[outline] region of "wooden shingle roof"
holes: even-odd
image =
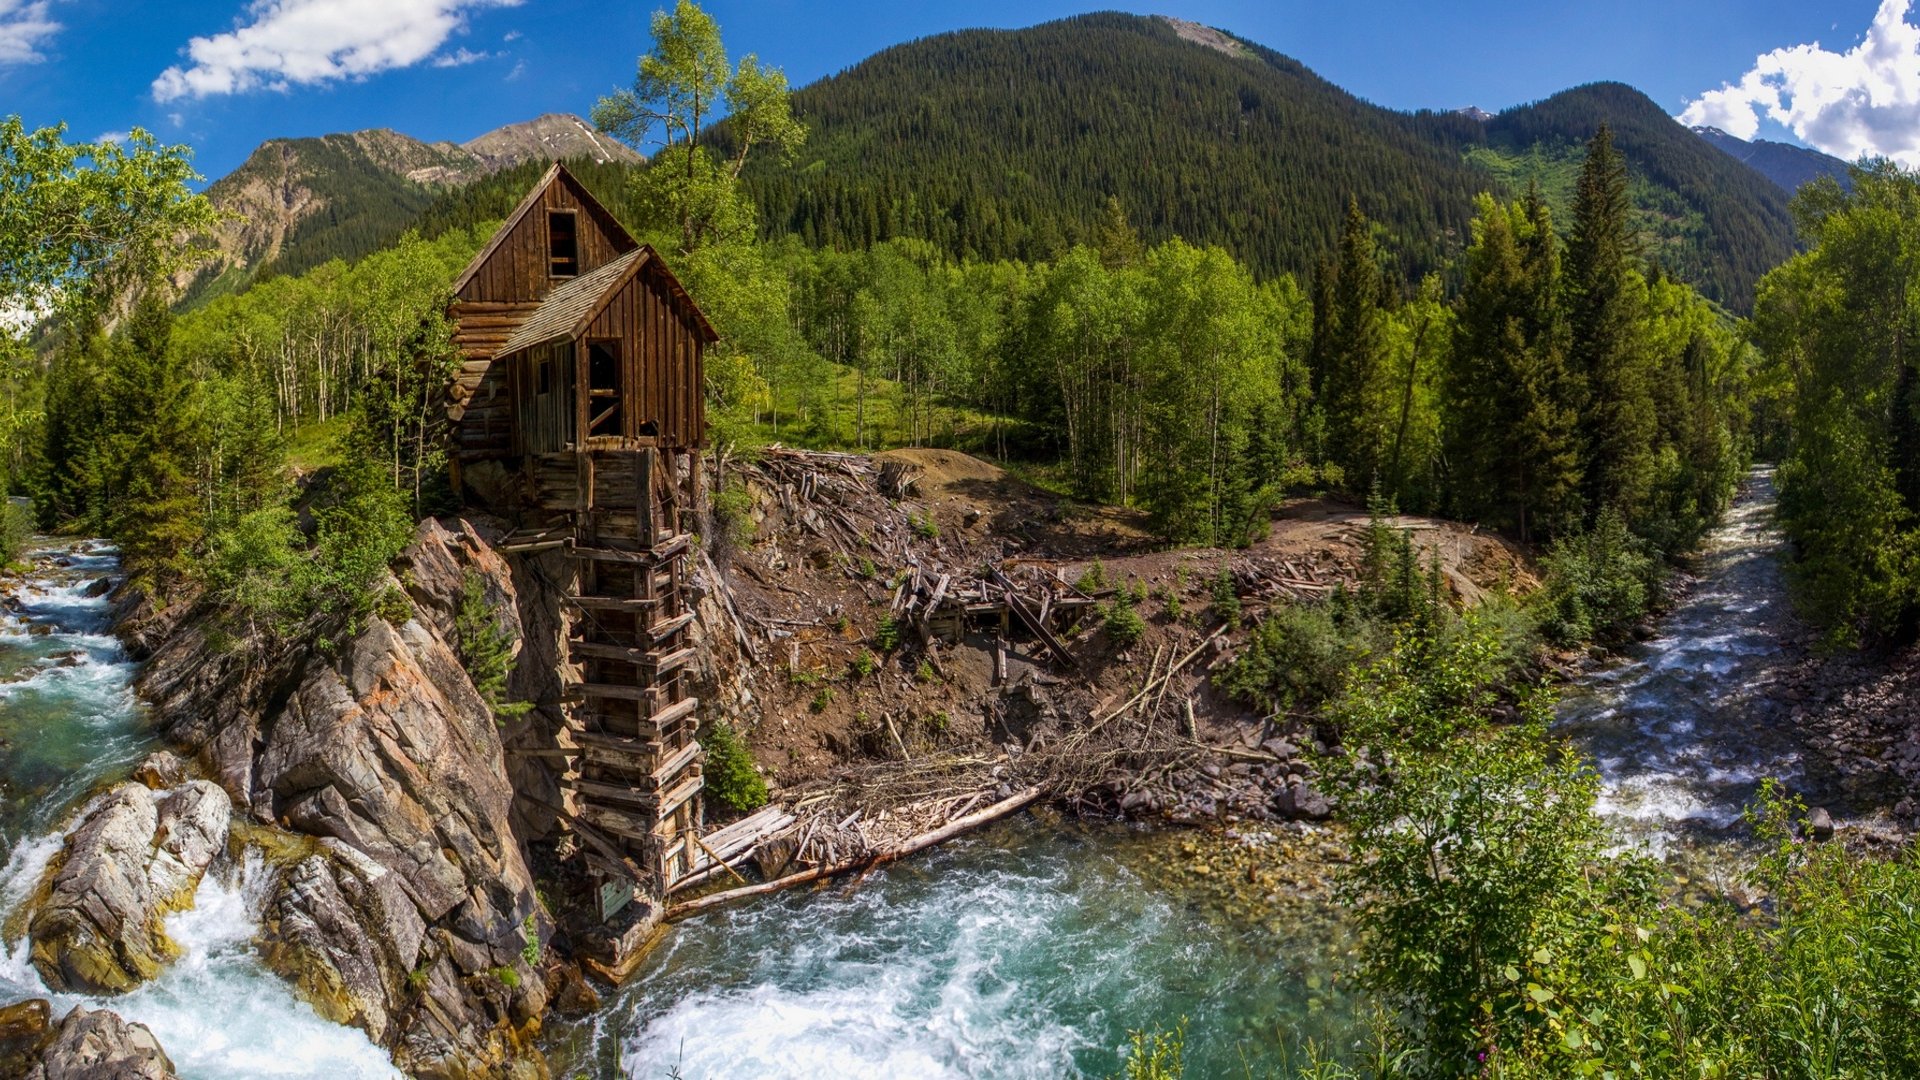
[[[502,357],[547,341],[576,336],[652,254],[651,249],[644,246],[626,253],[596,269],[562,284],[553,290],[530,317],[518,327],[496,355]]]

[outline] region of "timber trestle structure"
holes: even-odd
[[[581,676],[566,687],[565,724],[577,749],[576,766],[561,781],[574,791],[578,819],[609,838],[656,878],[651,884],[663,897],[698,864],[703,754],[696,737],[698,700],[687,692],[687,669],[696,657],[688,631],[695,617],[687,598],[687,559],[698,489],[698,461],[690,452],[642,448],[589,450],[538,456],[530,470],[537,504],[565,516],[569,534],[560,543],[575,566],[568,606],[567,661]],[[589,851],[588,862],[606,876],[631,876],[627,867]]]
[[[687,691],[694,660],[688,592],[688,554],[701,496],[699,454],[705,443],[703,352],[718,336],[687,292],[654,251],[638,242],[583,184],[557,163],[536,183],[454,284],[450,315],[464,363],[448,394],[452,485],[522,526],[501,549],[521,552],[565,550],[574,567],[565,580],[564,735],[535,753],[569,763],[559,781],[573,793],[560,807],[521,791],[572,824],[599,884],[603,916],[626,904],[636,884],[661,897],[726,856],[731,835],[701,839],[702,752],[696,738],[698,701]]]

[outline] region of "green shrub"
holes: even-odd
[[[765,806],[769,797],[767,786],[751,755],[740,742],[732,727],[724,721],[719,721],[707,727],[700,739],[707,755],[704,770],[704,789],[713,798],[736,812],[747,813]]]
[[[1213,582],[1211,592],[1211,607],[1215,616],[1231,627],[1237,627],[1240,622],[1242,607],[1230,566],[1223,562]]]
[[[1592,530],[1582,535],[1556,541],[1543,563],[1545,570],[1543,629],[1558,644],[1571,645],[1590,640],[1617,642],[1652,609],[1659,599],[1663,569],[1660,563],[1631,532],[1617,510],[1604,511]]]
[[[901,628],[897,619],[890,614],[882,617],[877,625],[874,639],[876,647],[883,652],[890,653],[897,649],[901,642]]]
[[[1361,623],[1343,629],[1329,604],[1277,604],[1252,632],[1245,650],[1219,675],[1219,688],[1269,714],[1309,711],[1338,694],[1350,669],[1367,653],[1379,635],[1373,623]]]
[[[210,592],[216,600],[243,617],[253,629],[285,630],[311,610],[305,602],[311,580],[311,559],[291,508],[275,506],[245,514],[209,536],[205,571]]]
[[[1115,1080],[1182,1080],[1186,1070],[1184,1058],[1186,1024],[1184,1020],[1174,1030],[1152,1032],[1136,1031],[1130,1032],[1130,1047],[1123,1063],[1123,1070]]]
[[[851,677],[855,679],[861,679],[871,676],[880,666],[878,659],[871,652],[863,650],[850,661],[849,670]]]
[[[404,589],[391,585],[379,591],[372,604],[372,614],[396,627],[404,624],[414,616],[414,606]]]
[[[515,633],[501,622],[487,598],[485,578],[470,569],[463,577],[460,601],[455,613],[454,642],[456,654],[476,688],[497,717],[508,717],[524,713],[531,707],[530,703],[509,703],[506,699],[508,686],[514,666]]]
[[[922,514],[910,514],[908,518],[909,526],[917,537],[924,540],[931,540],[937,538],[940,534],[939,527],[929,512]]]
[[[754,499],[750,490],[743,485],[738,484],[715,490],[709,498],[716,534],[732,545],[744,547],[753,543],[756,527],[753,517]]]
[[[523,947],[521,954],[522,960],[530,967],[538,966],[542,954],[542,944],[539,938],[537,920],[533,914],[529,914],[522,923]]]
[[[822,686],[810,703],[809,707],[811,712],[818,713],[824,712],[830,705],[834,699],[834,690],[830,687]]]
[[[1145,633],[1146,623],[1136,609],[1130,593],[1123,590],[1111,604],[1107,605],[1103,619],[1103,628],[1111,640],[1123,647],[1132,645]]]
[[[1104,565],[1097,557],[1075,582],[1077,588],[1088,593],[1096,592],[1106,587],[1107,580]]]
[[[16,503],[0,490],[0,565],[15,563],[22,554],[33,531],[34,519],[32,509]]]

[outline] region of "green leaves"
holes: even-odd
[[[136,127],[124,143],[67,143],[64,125],[28,132],[17,115],[0,120],[0,305],[58,310],[82,325],[131,285],[157,280],[193,264],[202,252],[196,240],[218,220],[215,211],[187,185],[199,179],[190,166],[191,151],[185,146],[161,147],[152,135]]]

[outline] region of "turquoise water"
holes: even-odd
[[[852,882],[785,894],[681,923],[594,1021],[563,1032],[551,1049],[557,1075],[636,1078],[805,1077],[1105,1077],[1119,1068],[1130,1029],[1187,1024],[1191,1077],[1264,1075],[1307,1040],[1336,1045],[1354,1038],[1354,1002],[1338,985],[1340,937],[1324,919],[1258,921],[1228,910],[1220,892],[1168,871],[1181,859],[1176,837],[1115,826],[1080,827],[1020,818]]]
[[[122,998],[99,998],[50,993],[28,961],[19,915],[86,799],[127,774],[131,765],[156,746],[146,711],[130,689],[135,666],[107,630],[108,601],[84,595],[91,584],[119,569],[113,550],[102,543],[47,544],[29,555],[35,570],[15,593],[20,609],[0,616],[0,927],[0,1005],[29,997],[51,997],[58,1016],[76,1004],[109,1008],[152,1029],[185,1080],[266,1080],[270,1078],[376,1078],[397,1076],[384,1053],[357,1031],[321,1019],[258,961],[253,942],[273,879],[257,857],[217,863],[197,891],[195,908],[168,918],[167,929],[184,954],[157,979]]]

